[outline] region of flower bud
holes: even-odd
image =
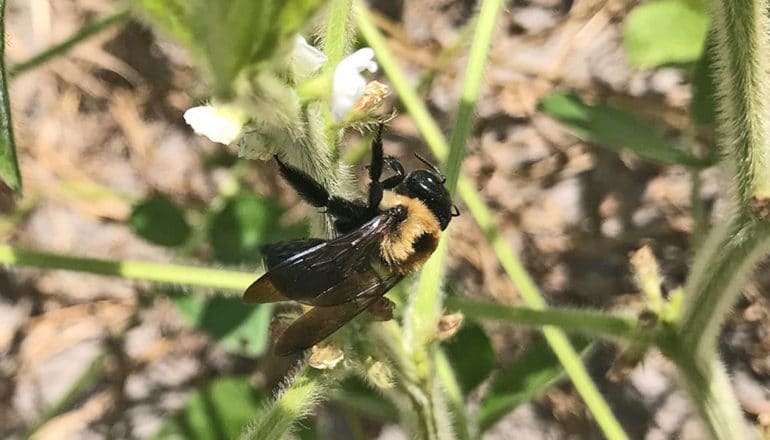
[[[455,335],[459,330],[464,319],[464,315],[460,313],[453,313],[455,314],[443,315],[440,319],[437,327],[436,338],[439,341],[443,341],[448,339]]]
[[[393,372],[389,366],[383,362],[379,361],[374,361],[367,369],[366,374],[369,381],[380,389],[390,389],[394,387]]]
[[[344,360],[344,354],[342,350],[336,346],[329,344],[319,344],[312,347],[310,356],[308,363],[311,367],[322,370],[330,370],[335,368],[340,362]]]

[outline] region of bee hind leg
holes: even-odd
[[[284,178],[300,196],[304,200],[311,205],[318,208],[326,208],[326,213],[335,219],[336,230],[341,233],[347,233],[362,225],[371,218],[370,209],[362,204],[336,196],[332,196],[322,185],[305,172],[284,163],[276,156],[275,159],[279,166],[281,174]]]

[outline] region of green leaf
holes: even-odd
[[[279,207],[274,203],[268,200],[249,193],[242,193],[228,201],[222,210],[216,214],[210,226],[209,233],[209,239],[212,245],[216,259],[225,263],[239,263],[245,261],[258,261],[259,252],[257,248],[277,225],[279,214]]]
[[[236,76],[262,47],[270,34],[270,26],[275,8],[274,1],[233,0],[201,1],[197,0],[193,8],[192,19],[192,26],[194,34],[198,40],[196,44],[201,48],[214,79],[215,95],[228,97],[231,93],[231,87]],[[266,59],[270,54],[269,50],[264,55]]]
[[[5,0],[0,0],[0,179],[18,195],[21,195],[22,187],[21,174],[18,165],[12,126],[10,105],[7,87],[7,80],[4,51],[5,45],[5,28],[4,24],[5,14]]]
[[[585,141],[595,143],[605,148],[616,151],[626,149],[632,151],[643,158],[669,164],[677,164],[695,167],[705,167],[711,165],[710,161],[696,157],[660,136],[654,129],[628,112],[604,104],[588,105],[584,103],[574,94],[557,92],[541,101],[539,107],[541,111],[567,125],[573,133]]]
[[[283,36],[292,35],[301,29],[312,15],[324,2],[324,0],[290,0],[283,3],[276,22],[281,27],[280,31]]]
[[[465,322],[462,327],[455,336],[444,343],[444,348],[456,375],[462,391],[466,395],[484,381],[495,367],[497,362],[496,355],[489,339],[481,326],[472,322]]]
[[[189,440],[225,440],[237,438],[241,429],[259,409],[267,398],[266,393],[255,390],[246,377],[226,377],[217,379],[193,392],[182,409],[174,415],[166,418],[158,432],[153,438],[158,439],[183,438]]]
[[[201,295],[180,294],[174,296],[174,301],[181,314],[196,328],[208,334],[219,341],[224,348],[233,353],[248,357],[257,357],[265,353],[269,346],[269,326],[272,314],[272,305],[268,304],[253,306],[246,306],[239,298],[221,297],[206,298]]]
[[[172,247],[184,244],[191,234],[191,228],[187,222],[181,209],[163,196],[154,196],[139,202],[133,208],[128,223],[134,233],[151,242],[159,245]]]
[[[208,231],[210,241],[214,251],[215,257],[218,261],[230,264],[259,261],[259,245],[268,242],[275,242],[306,235],[306,228],[305,224],[286,227],[279,224],[279,219],[282,213],[281,207],[273,201],[265,199],[253,194],[244,192],[239,194],[227,201],[223,209],[214,216]]]
[[[134,0],[134,5],[142,11],[158,25],[161,29],[187,46],[192,48],[193,36],[193,32],[190,26],[190,10],[191,2],[188,0]]]
[[[656,0],[636,6],[626,20],[624,32],[624,46],[630,62],[639,67],[656,67],[664,64],[693,62],[699,58],[703,50],[709,21],[705,6],[700,2],[677,0]]]
[[[232,94],[233,84],[239,73],[249,67],[269,59],[281,49],[285,54],[293,45],[291,38],[306,23],[309,18],[322,4],[321,0],[136,0],[136,4],[164,30],[181,41],[197,56],[205,68],[212,76],[216,96],[226,98]]]
[[[553,353],[546,340],[541,338],[527,347],[523,354],[518,357],[514,362],[500,371],[491,385],[488,392],[483,398],[476,416],[479,429],[483,432],[520,405],[533,399],[565,377],[565,373],[561,364]],[[575,340],[574,345],[577,350],[582,350],[583,358],[590,351],[587,340]]]

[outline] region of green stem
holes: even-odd
[[[408,79],[390,50],[384,37],[376,27],[370,14],[362,4],[358,2],[355,17],[359,30],[369,46],[376,52],[377,60],[393,86],[401,102],[408,111],[426,142],[432,149],[434,154],[442,161],[446,159],[449,148],[440,128],[429,112],[426,106],[414,91]]]
[[[454,371],[445,353],[439,349],[435,353],[434,363],[438,380],[449,402],[456,436],[459,440],[469,440],[473,438],[469,430],[468,421],[466,415],[464,397],[458,382]]]
[[[352,0],[332,0],[329,4],[328,18],[323,46],[324,53],[327,57],[327,66],[336,66],[343,59],[350,49],[351,44],[349,24],[349,20],[352,9]]]
[[[63,41],[48,48],[24,61],[15,64],[9,68],[8,75],[13,78],[22,74],[68,51],[79,43],[89,38],[94,35],[103,31],[114,25],[122,23],[131,17],[130,10],[126,9],[116,12],[91,23],[83,27],[79,31]]]
[[[259,412],[243,430],[240,437],[241,440],[278,440],[283,439],[297,421],[310,414],[315,405],[325,398],[325,393],[327,386],[325,382],[329,375],[321,371],[304,365],[289,382],[274,402]]]
[[[767,37],[770,30],[768,23],[768,2],[764,0],[713,0],[711,4],[716,38],[715,54],[719,112],[718,120],[721,131],[721,141],[734,172],[738,187],[739,209],[744,212],[749,211],[756,217],[770,220],[770,149],[767,136],[768,99],[769,95],[767,73],[770,69],[770,44]]]
[[[446,300],[446,308],[459,310],[468,318],[479,320],[496,320],[518,325],[539,326],[554,326],[566,331],[613,339],[630,340],[636,336],[636,320],[631,318],[612,315],[604,312],[572,309],[562,309],[554,308],[538,309],[523,307],[514,307],[493,303],[479,302],[457,297],[451,297]]]
[[[708,226],[704,202],[701,196],[702,184],[702,180],[699,169],[694,169],[690,170],[691,184],[691,213],[693,220],[693,224],[690,242],[693,249],[698,249],[702,241]]]
[[[385,39],[376,27],[367,11],[362,6],[356,16],[360,32],[377,55],[377,59],[390,80],[403,105],[409,112],[423,137],[436,156],[441,159],[447,156],[448,149],[447,144],[437,124],[413,89],[388,47]],[[507,273],[517,287],[525,302],[532,308],[545,308],[545,302],[538,289],[518,259],[510,250],[495,228],[489,211],[481,197],[468,180],[460,176],[458,180],[458,190],[461,197],[491,244]],[[559,359],[607,438],[611,439],[626,439],[626,435],[583,366],[579,355],[570,344],[564,333],[551,327],[545,327],[543,331],[546,338]]]
[[[326,65],[328,74],[333,73],[328,69],[334,69],[349,51],[351,46],[349,22],[352,9],[352,0],[332,0],[329,5],[328,20],[323,45],[324,52],[327,57]],[[333,160],[336,162],[339,154],[339,144],[338,129],[334,127],[330,106],[326,105],[323,112],[326,123],[326,136],[327,142],[332,153]]]
[[[85,390],[93,385],[104,373],[109,356],[103,353],[96,357],[86,369],[83,373],[70,387],[60,399],[42,415],[30,425],[20,438],[25,439],[29,439],[42,427],[51,420],[69,409],[79,397],[80,398]]]
[[[545,309],[547,305],[538,288],[518,257],[513,253],[494,225],[491,214],[478,193],[466,179],[460,179],[459,192],[488,241],[492,246],[502,266],[516,287],[525,304],[535,309]],[[627,436],[585,369],[579,354],[571,344],[563,332],[554,327],[543,327],[544,336],[593,415],[605,435],[609,439],[626,439]]]
[[[690,396],[693,404],[704,422],[712,437],[717,440],[728,440],[754,437],[749,435],[739,404],[724,366],[718,359],[715,352],[707,353],[705,357],[698,357],[675,335],[673,334],[666,338],[660,338],[660,349],[676,364],[679,374],[681,383]]]
[[[22,191],[22,179],[18,164],[14,138],[10,104],[8,92],[8,77],[5,67],[5,10],[6,4],[5,0],[0,0],[0,180],[5,182],[19,197]]]
[[[423,72],[416,88],[417,92],[422,96],[429,89],[437,76],[448,68],[464,50],[471,39],[477,24],[477,18],[470,19],[463,25],[455,39],[451,45],[443,47],[440,53],[435,58],[435,65]]]
[[[713,228],[697,255],[685,287],[685,298],[678,331],[685,347],[701,356],[714,350],[717,336],[725,317],[734,303],[746,278],[755,265],[770,249],[770,225],[744,216],[737,216]]]
[[[486,0],[482,2],[474,34],[457,114],[450,138],[448,155],[445,162],[446,181],[445,185],[450,195],[455,193],[463,159],[471,129],[482,76],[487,58],[495,25],[503,4],[503,0]],[[421,272],[418,289],[414,296],[410,310],[407,331],[414,343],[423,345],[432,339],[441,311],[442,295],[441,282],[449,234],[444,234],[438,247]]]
[[[24,250],[5,245],[0,245],[0,264],[37,267],[47,269],[56,269],[69,270],[138,280],[198,286],[237,291],[243,291],[260,274],[236,271],[147,262],[110,260],[76,257],[43,252]]]

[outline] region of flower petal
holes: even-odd
[[[199,106],[188,109],[184,114],[184,118],[187,124],[191,126],[196,133],[207,137],[214,142],[228,145],[238,138],[244,126],[247,119],[245,114],[237,108],[230,106],[219,106],[208,105],[204,106]]]
[[[362,96],[367,82],[361,74],[362,71],[376,72],[378,67],[374,59],[374,51],[370,48],[362,48],[342,60],[335,69],[332,86],[332,111],[333,119],[335,123],[342,121],[347,114]]]
[[[307,42],[303,36],[296,34],[294,48],[292,54],[292,65],[295,77],[302,79],[307,78],[318,70],[328,60],[325,54]]]

